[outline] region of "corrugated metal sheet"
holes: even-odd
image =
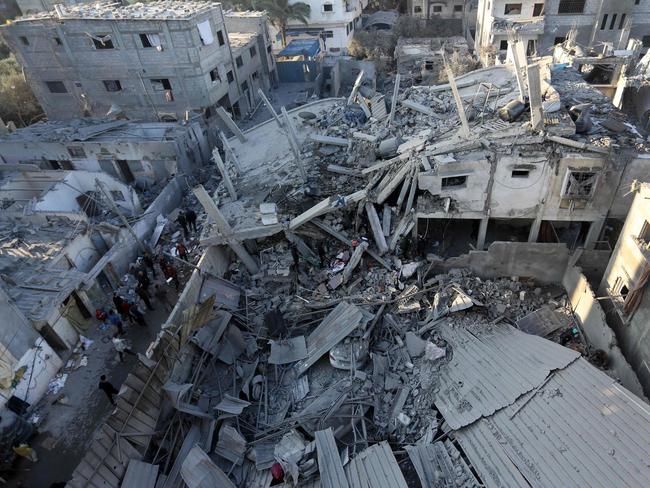
[[[447,325],[440,326],[439,332],[452,348],[452,359],[440,367],[440,385],[435,397],[435,404],[452,429],[458,429],[513,403],[517,398],[542,384],[552,370],[563,368],[580,356],[577,352],[533,335],[526,334],[506,324],[499,324],[488,327],[469,330],[465,328],[452,328]]]
[[[458,451],[449,441],[443,442],[439,441],[432,444],[425,444],[413,446],[406,446],[407,453],[419,477],[422,488],[449,488],[475,486],[481,486],[460,455]]]
[[[360,453],[346,465],[345,471],[351,488],[409,488],[399,466],[387,442],[383,441],[368,448]]]
[[[325,430],[315,432],[315,439],[321,483],[324,488],[348,488],[349,486],[343,468],[341,460],[332,429],[329,428]]]
[[[518,329],[529,334],[537,335],[541,337],[546,337],[547,335],[560,328],[569,326],[573,320],[568,316],[564,316],[552,309],[548,304],[520,319],[515,323]]]
[[[200,447],[194,446],[189,452],[183,462],[181,473],[182,477],[188,488],[236,488],[225,473],[220,469]]]
[[[300,361],[296,364],[296,370],[298,375],[303,373],[321,357],[353,331],[359,324],[363,316],[362,310],[354,304],[341,302],[326,316],[318,327],[308,336],[307,341],[308,357]]]
[[[512,405],[457,432],[456,437],[486,485],[490,487],[524,487],[524,478],[533,487],[644,487],[650,485],[650,406],[583,359],[579,359],[553,375],[544,386],[522,397]]]
[[[154,488],[155,486],[158,474],[159,466],[132,459],[129,463],[121,488]]]
[[[210,276],[205,278],[202,285],[199,300],[202,302],[212,295],[216,295],[215,304],[216,305],[222,304],[224,308],[231,310],[235,310],[239,309],[239,303],[241,292],[240,288],[236,285],[226,280],[212,276]]]

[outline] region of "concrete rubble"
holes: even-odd
[[[523,276],[481,278],[467,269],[443,267],[439,255],[417,253],[417,210],[424,198],[418,187],[419,173],[442,167],[479,147],[502,151],[515,145],[537,150],[578,143],[588,151],[630,142],[635,136],[598,130],[570,139],[549,136],[531,129],[528,115],[520,112],[507,122],[497,120],[499,109],[517,99],[517,81],[506,69],[492,71],[491,82],[498,87],[494,97],[480,100],[466,96],[482,78],[480,72],[446,86],[398,88],[393,118],[368,116],[359,106],[387,105],[377,94],[362,90],[348,103],[332,104],[301,118],[284,111],[283,126],[271,119],[266,130],[279,130],[287,144],[279,143],[266,154],[266,168],[251,167],[243,146],[229,139],[242,169],[237,171],[230,156],[223,161],[217,152],[219,173],[195,190],[191,205],[207,212],[201,242],[210,249],[231,249],[240,260],[230,261],[223,276],[239,293],[238,300],[228,303],[217,293],[213,304],[200,297],[163,332],[198,338],[182,341],[174,379],[184,388],[183,401],[164,417],[149,446],[150,462],[163,467],[162,487],[174,486],[180,475],[188,486],[204,486],[202,479],[222,480],[223,486],[268,487],[274,478],[290,486],[417,486],[481,486],[454,433],[462,423],[449,422],[447,372],[465,352],[455,350],[455,334],[483,337],[528,332],[569,348],[563,367],[581,355],[607,371],[606,353],[593,347],[584,335],[563,288]],[[359,473],[382,468],[385,473],[373,483]],[[543,91],[549,99],[557,94],[547,83]],[[211,346],[206,345],[203,330],[212,331]],[[616,116],[594,109],[593,118]],[[78,473],[71,486],[81,486],[84,474]],[[204,283],[211,277],[197,271],[196,279]],[[270,171],[292,165],[292,170]],[[303,164],[306,180],[297,167]]]

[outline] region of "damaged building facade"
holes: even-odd
[[[508,49],[508,32],[513,30],[529,54],[547,55],[554,45],[564,42],[571,35],[578,44],[584,47],[608,43],[615,49],[625,49],[630,38],[640,39],[646,47],[650,44],[648,29],[650,22],[650,6],[647,2],[630,0],[623,2],[592,0],[554,0],[543,2],[532,0],[519,2],[479,0],[478,14],[476,23],[475,48],[484,63],[491,64],[495,57],[505,60]]]
[[[465,14],[465,9],[468,3],[463,0],[409,0],[407,3],[408,7],[408,11],[411,16],[424,19],[462,19]]]
[[[129,184],[135,184],[143,188],[162,183],[177,174],[191,174],[210,157],[208,128],[198,116],[187,121],[179,122],[133,122],[125,120],[109,121],[98,119],[77,119],[66,121],[53,121],[41,122],[0,135],[0,161],[14,170],[19,165],[30,165],[45,169],[78,170],[101,172],[111,175]]]
[[[220,106],[238,117],[252,109],[258,98],[257,89],[269,90],[273,61],[266,48],[260,49],[259,25],[250,26],[250,31],[229,32],[220,3],[169,1],[138,3],[124,6],[104,3],[57,6],[54,10],[19,18],[2,27],[0,32],[22,65],[34,93],[50,120],[90,116],[101,117],[109,112],[135,119],[163,121],[183,120],[190,113],[199,113],[212,120]],[[229,35],[233,36],[235,47],[230,44]]]

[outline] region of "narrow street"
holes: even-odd
[[[102,424],[111,412],[111,405],[106,395],[98,389],[99,378],[103,373],[118,390],[137,360],[135,355],[124,354],[124,363],[120,362],[111,340],[115,330],[112,326],[102,331],[99,321],[93,318],[86,321],[87,328],[83,335],[94,341],[87,350],[72,354],[68,360],[87,356],[89,363],[76,369],[69,367],[69,361],[61,372],[69,374],[65,384],[58,393],[46,395],[35,410],[41,418],[37,433],[30,442],[39,457],[36,463],[20,457],[15,463],[13,475],[7,482],[8,487],[46,488],[54,483],[67,481],[83,456],[95,430]],[[124,337],[135,353],[144,353],[169,315],[169,309],[154,300],[155,311],[146,311],[147,328],[124,322],[126,333]],[[164,283],[161,273],[157,271],[157,278],[151,284],[157,283],[168,287],[168,297],[172,304],[178,299],[173,287]],[[189,270],[179,271],[182,286],[185,275],[189,276]],[[107,308],[113,305],[109,294],[106,303]]]

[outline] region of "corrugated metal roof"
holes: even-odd
[[[348,488],[349,486],[343,468],[341,460],[332,429],[330,428],[324,430],[315,432],[315,438],[319,470],[321,477],[320,477],[323,488]]]
[[[155,486],[158,474],[159,466],[132,459],[129,463],[127,470],[121,485],[121,488],[154,488]]]
[[[439,326],[440,335],[451,345],[452,359],[440,367],[439,388],[435,396],[435,404],[452,429],[458,429],[511,404],[521,396],[542,384],[552,370],[563,368],[579,357],[579,353],[539,337],[523,333],[505,323],[481,328],[453,328],[447,325]]]
[[[390,447],[385,440],[368,448],[360,453],[345,466],[345,471],[351,488],[408,488],[406,481]]]
[[[418,475],[422,488],[436,488],[480,486],[474,475],[464,461],[457,450],[450,441],[439,441],[432,444],[421,444],[413,446],[406,446],[407,453]]]
[[[635,487],[650,486],[650,406],[583,359],[579,359],[560,371],[555,372],[544,386],[522,397],[512,405],[457,432],[456,437],[486,485],[490,487],[514,487],[525,486],[524,478],[533,487],[581,486],[588,487]]]

